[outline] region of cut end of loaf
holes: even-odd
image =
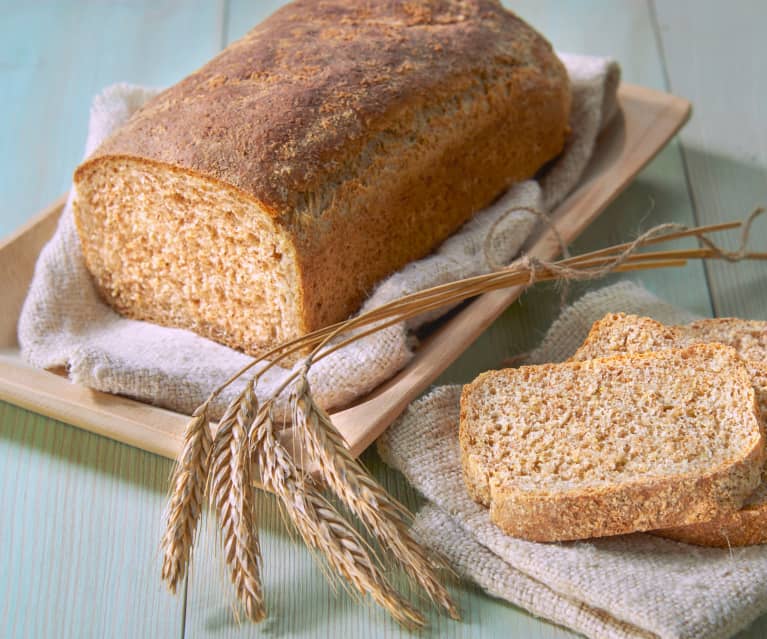
[[[463,390],[461,419],[461,446],[467,485],[474,498],[491,506],[491,518],[509,534],[542,541],[586,538],[704,521],[739,508],[759,483],[764,452],[761,429],[755,409],[754,392],[746,369],[734,350],[720,345],[702,345],[686,349],[491,372],[483,375]]]
[[[105,301],[127,317],[173,327],[184,328],[255,356],[270,346],[302,334],[298,267],[292,243],[273,218],[254,201],[229,187],[171,167],[125,157],[102,157],[81,166],[75,176],[74,214],[86,263]]]

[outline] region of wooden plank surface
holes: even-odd
[[[0,519],[0,637],[179,637],[183,620],[183,601],[167,594],[157,578],[157,551],[171,462],[135,449],[0,402],[0,481],[3,515]]]
[[[405,635],[376,610],[356,606],[343,595],[333,597],[305,550],[289,538],[270,499],[263,496],[258,507],[264,521],[268,587],[274,618],[259,628],[232,624],[212,534],[205,535],[189,583],[188,599],[168,597],[159,586],[159,523],[170,465],[163,459],[0,403],[0,506],[5,514],[0,529],[0,636],[117,637],[394,636]],[[736,3],[624,0],[522,0],[511,4],[563,50],[613,55],[621,62],[627,81],[673,90],[696,101],[696,113],[682,143],[665,151],[577,244],[578,251],[627,238],[643,226],[670,220],[690,223],[736,216],[767,197],[767,147],[761,115],[767,94],[758,32],[767,17],[767,4],[742,0]],[[225,42],[238,37],[279,2],[147,2],[113,3],[43,0],[23,4],[5,0],[0,6],[0,82],[4,88],[0,124],[0,234],[6,234],[67,188],[68,176],[81,154],[89,100],[104,85],[120,80],[162,85],[175,81],[211,56]],[[764,267],[718,267],[709,271],[711,293],[702,266],[692,265],[684,269],[633,276],[658,293],[695,312],[711,314],[711,296],[718,312],[767,319]],[[462,382],[506,356],[531,348],[556,314],[557,294],[543,285],[506,312],[442,378]],[[461,625],[436,618],[429,636],[535,637],[547,639],[575,636],[465,585],[456,590],[466,618]],[[377,476],[411,507],[418,501],[398,475],[382,467],[372,452],[364,457]],[[765,637],[767,624],[763,618],[739,638]],[[756,229],[756,240],[767,245],[765,224]]]
[[[0,419],[0,500],[4,515],[0,524],[0,637],[180,637],[183,630],[184,599],[169,597],[159,585],[158,536],[170,464],[163,459],[3,404]],[[38,210],[68,189],[72,170],[82,156],[91,98],[107,85],[121,81],[161,86],[178,80],[221,49],[224,3],[136,0],[126,3],[43,0],[28,2],[2,1],[0,8],[0,166],[0,235],[5,236]]]
[[[679,0],[675,2],[658,2],[656,9],[658,29],[661,36],[668,69],[668,83],[671,89],[692,98],[696,105],[696,116],[682,135],[684,156],[697,217],[701,224],[742,217],[758,205],[767,206],[767,127],[765,123],[767,88],[767,67],[764,54],[756,45],[763,36],[765,3],[759,0],[740,0],[735,3],[700,3],[693,0]],[[715,313],[720,316],[764,318],[767,298],[767,262],[733,265],[711,263],[707,269]],[[767,243],[767,215],[757,223],[752,246],[765,250]],[[737,244],[734,237],[726,247],[734,250]],[[691,43],[716,43],[720,46],[700,46]]]

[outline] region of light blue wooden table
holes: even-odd
[[[355,606],[345,595],[333,596],[305,550],[288,537],[272,501],[265,497],[259,505],[265,526],[266,585],[273,617],[260,627],[235,625],[229,613],[222,569],[213,553],[214,535],[204,535],[190,579],[177,598],[166,593],[160,584],[158,542],[170,461],[5,404],[0,408],[0,637],[124,637],[399,636],[405,634],[376,609]],[[657,0],[526,0],[509,4],[565,51],[615,56],[622,65],[626,80],[684,95],[695,103],[694,117],[681,136],[660,155],[577,243],[576,251],[625,240],[643,226],[670,220],[691,224],[739,218],[767,199],[767,67],[764,61],[764,26],[767,22],[767,4],[761,0]],[[282,3],[259,0],[182,1],[158,0],[108,1],[6,0],[0,1],[0,235],[6,235],[68,188],[71,172],[81,157],[91,96],[117,80],[165,87],[186,75]],[[717,263],[635,276],[653,291],[699,314],[767,319],[767,264],[742,264],[734,267]],[[540,286],[508,311],[442,378],[462,382],[507,356],[533,346],[555,315],[556,292]],[[466,618],[461,624],[433,618],[431,635],[450,637],[572,637],[572,633],[537,620],[514,607],[489,598],[468,584],[455,589]],[[365,459],[389,488],[414,507],[417,499],[394,472],[387,471],[369,451]],[[767,616],[740,637],[767,637]],[[759,224],[754,241],[763,248],[767,243],[767,224]]]

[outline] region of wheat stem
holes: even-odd
[[[349,319],[331,325],[278,345],[254,359],[227,379],[210,394],[209,401],[216,397],[230,384],[260,363],[266,361],[272,362],[319,343],[329,334],[335,332],[339,327],[348,325]],[[439,285],[407,295],[352,319],[366,318],[366,323],[375,322],[379,318],[389,316],[401,305],[427,297],[443,290],[450,290],[496,274],[490,273]],[[740,221],[688,228],[677,225],[662,225],[656,229],[666,227],[668,231],[657,237],[645,239],[639,246],[646,246],[691,237],[701,237],[710,233],[741,228],[745,225]],[[571,260],[610,255],[626,250],[633,243],[629,242],[602,249],[554,263],[565,265]],[[767,259],[764,253],[750,254],[750,259]],[[665,254],[667,259],[677,259],[677,251],[669,251]],[[757,209],[747,220],[751,220],[762,211]],[[660,262],[655,268],[666,266]],[[508,269],[502,269],[500,273],[506,273]]]

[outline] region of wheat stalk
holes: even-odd
[[[428,557],[423,548],[417,544],[408,531],[411,518],[406,508],[392,497],[376,482],[350,453],[344,440],[335,428],[326,412],[318,406],[311,395],[305,369],[294,386],[291,400],[293,425],[302,437],[302,442],[310,458],[318,464],[322,478],[353,514],[361,520],[370,534],[397,559],[412,581],[423,589],[432,601],[446,610],[453,619],[460,619],[460,615],[446,588],[439,581],[436,571],[445,567],[437,557]]]
[[[425,618],[395,591],[380,571],[377,558],[364,540],[298,469],[286,450],[275,437],[272,419],[267,406],[262,411],[251,433],[252,447],[257,459],[263,485],[277,495],[285,511],[308,547],[320,551],[328,565],[350,585],[363,595],[367,594],[379,605],[386,609],[400,624],[411,630],[425,626]]]
[[[247,434],[258,411],[258,405],[253,382],[249,382],[236,399],[229,404],[219,424],[213,445],[210,492],[211,503],[217,514],[224,551],[224,559],[230,570],[231,578],[238,599],[247,618],[256,623],[266,617],[263,592],[260,576],[261,555],[254,504],[255,499],[251,475],[251,461],[248,453]]]
[[[184,578],[190,558],[196,532],[201,515],[203,502],[210,464],[210,454],[212,441],[208,416],[208,402],[196,409],[185,430],[184,446],[171,478],[171,493],[165,515],[166,529],[162,539],[163,561],[161,574],[169,589],[173,593],[177,592],[178,585]]]

